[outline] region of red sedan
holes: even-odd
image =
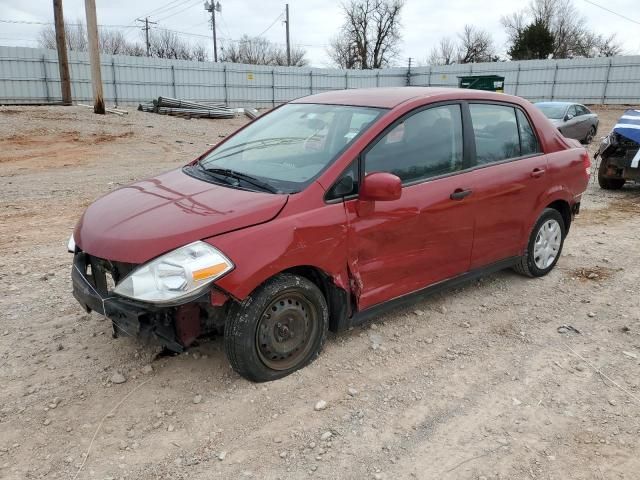
[[[544,276],[554,267],[591,172],[587,150],[562,136],[537,108],[521,98],[472,90],[405,87],[326,92],[292,101],[255,120],[186,166],[119,189],[97,200],[84,213],[68,244],[75,257],[72,273],[74,296],[85,309],[103,314],[113,322],[114,333],[152,337],[173,351],[182,351],[203,333],[223,333],[226,352],[233,369],[250,380],[265,381],[280,378],[308,364],[319,354],[328,330],[338,331],[362,323],[383,309],[474,277],[510,267],[527,276]]]

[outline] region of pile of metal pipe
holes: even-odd
[[[197,102],[166,97],[161,96],[151,102],[140,104],[138,110],[166,115],[178,116],[186,118],[233,118],[236,112],[222,103],[206,101],[202,102]]]

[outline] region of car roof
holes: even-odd
[[[572,102],[552,101],[546,101],[544,102],[536,102],[535,105],[540,106],[553,105],[564,106],[566,107],[572,105],[582,105]]]
[[[449,100],[475,99],[484,100],[493,100],[498,101],[507,99],[513,102],[516,97],[498,93],[469,89],[430,87],[383,87],[379,88],[367,88],[329,91],[303,97],[292,101],[292,103],[311,103],[389,108],[393,108],[410,100],[425,99],[438,97],[436,101]],[[522,102],[519,98],[517,103]]]

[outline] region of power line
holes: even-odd
[[[263,32],[258,35],[257,36],[257,37],[261,37],[262,36],[268,31],[282,18],[283,14],[282,11],[278,16]]]
[[[187,1],[180,5],[184,5],[184,3],[187,3],[192,2],[184,8],[168,15],[158,19],[158,21],[162,21],[168,19],[177,15],[193,7],[198,3],[200,3],[200,0],[195,0],[195,2],[192,0],[187,0]]]
[[[163,13],[179,6],[184,3],[190,0],[173,0],[160,6],[140,16],[139,18],[146,17],[152,15],[157,15]],[[182,2],[177,5],[171,5],[179,2]]]
[[[636,24],[640,25],[640,21],[638,21],[624,15],[614,11],[608,8],[598,4],[590,0],[584,0],[585,2],[590,4],[596,7],[606,11],[612,14],[624,19]]]

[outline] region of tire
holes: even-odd
[[[619,190],[624,186],[625,182],[625,178],[611,178],[606,176],[608,164],[605,159],[601,159],[600,164],[598,170],[598,181],[599,185],[602,189],[609,190]]]
[[[583,144],[587,145],[591,144],[592,141],[596,134],[596,129],[593,125],[589,130],[584,139],[583,140]]]
[[[233,369],[239,374],[250,381],[261,382],[275,380],[286,376],[312,362],[319,355],[327,336],[329,321],[328,307],[324,296],[317,286],[305,278],[290,274],[280,274],[265,282],[242,302],[234,305],[231,309],[225,327],[224,335],[225,353]]]
[[[536,222],[533,228],[524,254],[513,268],[516,272],[529,277],[540,277],[549,273],[555,266],[561,254],[566,234],[566,230],[565,223],[561,214],[556,209],[546,208],[542,213]],[[557,226],[557,232],[548,228],[553,225]],[[543,243],[547,234],[546,240],[549,246],[545,248]],[[548,253],[547,257],[544,252]]]

